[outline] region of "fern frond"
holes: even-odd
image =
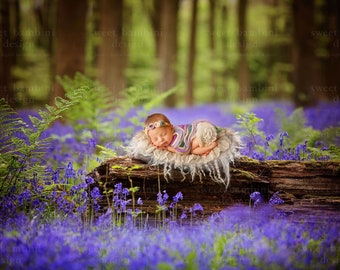
[[[2,128],[0,135],[1,146],[0,149],[1,153],[0,166],[0,196],[6,195],[14,186],[18,193],[25,182],[24,179],[31,179],[33,175],[38,175],[41,181],[45,174],[46,166],[44,159],[47,149],[51,140],[51,137],[44,138],[43,135],[53,122],[57,119],[61,117],[61,113],[66,111],[79,102],[85,94],[85,90],[81,88],[69,94],[69,100],[61,98],[56,98],[55,102],[55,106],[46,106],[46,110],[39,110],[39,117],[29,116],[32,123],[31,127],[27,125],[7,103],[4,99],[0,99],[0,124]]]

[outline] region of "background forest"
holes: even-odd
[[[2,0],[1,4],[1,30],[0,93],[12,107],[33,107],[52,102],[56,96],[64,97],[65,91],[58,80],[58,75],[73,78],[77,71],[92,80],[97,80],[108,89],[108,93],[115,98],[120,97],[125,90],[132,87],[141,94],[146,91],[163,92],[175,88],[175,92],[165,99],[165,106],[179,106],[230,101],[258,101],[274,99],[293,101],[296,106],[311,106],[322,100],[338,102],[340,89],[340,52],[340,3],[336,0],[258,0],[254,1],[240,0],[114,0],[72,0]]]
[[[0,0],[0,269],[340,269],[339,184],[340,136],[340,48],[340,0],[36,0]],[[136,132],[143,128],[145,117],[156,110],[167,115],[174,125],[205,119],[220,127],[228,127],[237,132],[242,140],[241,157],[255,165],[260,163],[288,164],[286,168],[294,173],[294,179],[287,176],[285,170],[279,173],[273,186],[268,180],[267,165],[258,167],[256,175],[239,167],[245,178],[232,173],[231,186],[245,198],[233,201],[244,205],[229,205],[229,190],[211,188],[210,183],[197,183],[203,188],[195,196],[182,190],[174,191],[161,184],[159,179],[157,189],[148,182],[138,187],[129,172],[140,169],[138,165],[113,165],[112,169],[124,170],[129,181],[108,183],[108,170],[104,178],[93,179],[91,173],[108,159],[125,155],[128,148],[138,147],[130,142]],[[225,210],[211,215],[195,198],[204,199],[208,193]],[[305,164],[321,173],[314,178],[306,166],[306,171],[295,170],[287,160]],[[280,179],[284,183],[290,182],[302,191],[295,195],[281,191]],[[198,170],[208,178],[213,176],[208,163]],[[278,188],[262,195],[262,184]],[[193,175],[193,171],[181,168],[181,172]],[[252,182],[258,174],[261,185]],[[152,199],[155,206],[154,210],[147,205]],[[196,183],[185,183],[189,188]],[[245,183],[238,187],[237,180]]]

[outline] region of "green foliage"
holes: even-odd
[[[329,156],[333,159],[340,159],[340,151],[336,144],[336,138],[339,137],[340,131],[340,127],[330,127],[322,131],[314,129],[307,125],[307,121],[302,108],[297,108],[290,116],[286,116],[284,112],[280,109],[276,109],[277,118],[277,122],[281,123],[281,130],[287,132],[289,136],[287,138],[285,142],[287,147],[292,149],[296,147],[300,144],[306,143],[308,152],[311,158],[316,158],[324,156]]]
[[[318,130],[306,125],[307,122],[304,113],[302,109],[296,109],[291,115],[286,116],[285,112],[279,109],[276,109],[276,118],[278,123],[280,123],[280,131],[276,137],[274,138],[270,136],[266,137],[264,133],[259,130],[259,123],[264,119],[259,118],[253,113],[250,112],[236,115],[237,125],[236,129],[239,130],[241,137],[245,138],[248,143],[246,147],[248,148],[250,152],[254,150],[263,154],[265,158],[269,155],[273,154],[276,150],[284,151],[292,154],[302,160],[311,159],[317,159],[325,157],[333,159],[340,159],[340,151],[338,146],[338,140],[340,132],[340,127],[330,127],[324,130]]]
[[[79,102],[69,110],[64,113],[67,122],[72,125],[79,140],[90,137],[92,135],[87,131],[95,131],[95,132],[108,135],[112,133],[112,124],[110,119],[108,119],[110,113],[115,105],[113,98],[105,87],[99,84],[98,82],[91,79],[80,73],[76,73],[73,79],[67,76],[62,77],[58,77],[58,80],[64,89],[66,94],[69,94],[80,88],[85,90],[85,94]],[[106,119],[106,121],[100,121],[100,119]]]
[[[316,131],[311,127],[307,127],[306,124],[306,119],[302,108],[297,108],[290,116],[286,116],[284,112],[280,109],[276,109],[276,115],[278,124],[279,123],[281,123],[281,131],[286,131],[289,135],[288,141],[290,145],[288,146],[294,147],[300,143],[302,143],[306,140],[309,140],[310,136],[312,136]]]
[[[30,116],[30,120],[33,126],[28,126],[15,112],[7,103],[4,99],[0,99],[0,123],[1,127],[0,140],[2,143],[0,147],[0,195],[5,195],[13,191],[13,187],[18,193],[26,183],[31,179],[42,181],[45,175],[45,166],[43,161],[45,153],[51,139],[50,137],[45,138],[44,133],[48,128],[56,119],[60,118],[62,113],[68,110],[82,99],[84,95],[84,89],[81,88],[71,93],[67,94],[68,100],[60,98],[55,98],[55,106],[46,105],[46,109],[38,111],[40,117]]]
[[[117,114],[122,118],[126,117],[126,116],[132,108],[136,108],[136,115],[127,119],[126,120],[136,126],[143,126],[144,120],[149,112],[154,108],[162,105],[164,100],[170,95],[177,91],[176,87],[162,93],[156,93],[150,82],[145,81],[141,83],[137,86],[133,86],[126,89],[123,94],[123,98],[119,101],[119,105],[116,109]]]
[[[123,143],[120,138],[122,134],[128,138],[132,136],[134,131],[131,124],[122,124],[122,122],[130,123],[136,126],[142,126],[147,113],[153,108],[162,104],[163,100],[168,96],[174,92],[176,88],[168,90],[167,92],[160,94],[156,93],[150,82],[142,82],[140,85],[127,88],[122,94],[122,98],[116,99],[113,96],[107,89],[98,82],[91,79],[79,73],[77,73],[73,79],[66,76],[62,78],[57,78],[67,93],[72,93],[75,89],[82,88],[86,90],[86,94],[80,102],[76,104],[73,108],[65,112],[65,120],[74,128],[78,141],[85,140],[93,137],[92,131],[101,136],[98,143],[103,145],[111,141],[117,149],[121,147]]]
[[[237,119],[237,123],[241,129],[240,131],[241,135],[247,136],[251,137],[254,144],[256,145],[257,141],[256,137],[261,136],[259,137],[263,139],[266,135],[261,131],[259,129],[258,124],[264,120],[262,119],[257,117],[254,113],[250,112],[241,115],[240,114],[236,116]]]

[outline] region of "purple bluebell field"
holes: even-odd
[[[44,137],[51,137],[52,143],[48,146],[45,157],[41,162],[46,166],[46,175],[40,176],[35,174],[29,179],[25,179],[25,187],[19,193],[13,188],[7,197],[1,197],[0,264],[0,269],[284,269],[340,269],[340,218],[336,216],[319,217],[315,219],[291,213],[280,212],[272,206],[284,203],[277,193],[266,203],[259,192],[249,193],[250,206],[235,205],[203,220],[198,218],[203,209],[199,202],[193,202],[192,207],[185,212],[178,212],[177,205],[186,195],[180,191],[172,198],[164,191],[154,195],[158,205],[156,220],[148,220],[143,211],[143,200],[133,197],[134,189],[125,189],[118,183],[113,191],[112,209],[99,216],[100,208],[98,201],[103,195],[96,188],[90,189],[93,179],[86,174],[108,156],[99,154],[98,144],[118,153],[122,152],[133,134],[112,134],[121,144],[104,137],[98,131],[88,130],[79,137],[71,125],[57,122],[44,133]],[[188,123],[196,119],[206,119],[221,127],[229,127],[240,133],[244,145],[242,155],[261,160],[270,159],[286,159],[301,160],[334,158],[334,150],[340,146],[339,124],[340,110],[338,104],[323,104],[298,112],[288,103],[263,103],[254,105],[214,104],[175,109],[161,108],[153,110],[165,113],[174,124]],[[235,115],[252,112],[240,122]],[[28,123],[28,114],[35,113],[24,111],[19,114]],[[119,123],[123,126],[132,125],[128,118]],[[133,131],[141,130],[141,125],[135,125]],[[130,111],[131,117],[138,112]]]

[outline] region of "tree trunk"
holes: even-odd
[[[228,83],[227,85],[228,80],[229,70],[227,61],[228,59],[228,42],[227,35],[226,31],[225,31],[221,33],[221,39],[220,37],[222,50],[222,55],[221,55],[224,66],[222,72],[222,82],[221,87],[223,90],[222,94],[225,100],[229,99],[229,101],[231,97],[228,91]],[[227,17],[228,13],[227,4],[223,2],[221,9],[222,14],[221,17],[221,25],[222,23],[221,29],[227,29]]]
[[[246,20],[247,0],[239,0],[238,5],[238,25],[239,29],[238,38],[238,45],[239,57],[238,70],[239,92],[239,96],[241,101],[245,101],[250,98],[250,87],[248,67],[247,58],[247,37],[246,39],[247,33]]]
[[[194,70],[196,51],[196,36],[197,14],[197,4],[198,0],[192,0],[192,14],[190,30],[189,52],[188,53],[188,65],[187,82],[186,99],[186,103],[189,107],[190,106],[194,104]]]
[[[216,55],[215,36],[216,38],[215,31],[215,27],[216,7],[216,0],[210,0],[209,3],[209,42],[210,54],[213,65],[210,69],[210,79],[211,83],[210,83],[212,90],[212,102],[217,102],[218,100],[218,88],[217,83],[216,72],[214,63],[216,60]]]
[[[54,71],[51,73],[54,74],[53,79],[58,75],[62,76],[66,75],[72,77],[74,76],[76,72],[84,72],[85,68],[85,58],[86,36],[87,1],[81,0],[75,0],[71,1],[67,0],[58,0],[57,6],[56,31],[55,49],[54,56]],[[55,80],[50,99],[51,104],[53,104],[56,97],[65,97],[65,91]]]
[[[15,91],[13,87],[13,79],[11,73],[12,68],[14,67],[17,62],[17,57],[23,45],[21,40],[20,29],[19,4],[18,0],[14,1],[5,0],[0,2],[0,30],[1,28],[0,41],[1,46],[0,49],[0,80],[1,84],[0,89],[0,97],[5,98],[8,104],[12,107],[16,107],[18,102],[15,97]]]
[[[327,11],[325,15],[327,22],[327,30],[328,36],[327,50],[329,54],[326,63],[326,80],[327,84],[323,86],[328,100],[335,102],[340,102],[340,78],[339,74],[340,68],[340,2],[336,0],[327,0],[326,3],[327,7]]]
[[[118,97],[120,92],[125,89],[126,86],[125,71],[127,63],[127,43],[123,36],[123,0],[118,0],[114,1],[108,0],[100,0],[99,5],[100,15],[99,30],[101,41],[99,49],[98,62],[98,75],[99,81],[105,85],[109,90],[113,92],[114,96]]]
[[[315,61],[314,50],[314,45],[315,41],[313,38],[312,33],[314,29],[314,0],[293,0],[293,49],[292,53],[293,59],[293,71],[294,93],[293,95],[295,106],[311,106],[316,104],[316,96],[314,91],[313,93],[313,86],[315,85],[314,76]]]
[[[160,46],[161,26],[161,15],[162,1],[158,0],[153,0],[152,2],[152,6],[153,7],[149,8],[146,1],[144,0],[143,5],[148,15],[149,19],[151,23],[153,35],[155,43],[155,48],[156,52],[155,53],[157,58],[159,58],[160,50]]]
[[[162,93],[176,86],[177,82],[177,74],[176,70],[177,56],[177,26],[178,16],[179,0],[162,0],[161,19],[161,29],[160,42],[159,53],[160,57],[159,61],[160,79],[158,87]],[[165,105],[170,106],[175,106],[176,102],[175,94],[171,94],[165,101]]]
[[[34,9],[34,13],[39,29],[39,31],[44,34],[38,35],[36,37],[36,42],[39,47],[43,48],[47,52],[49,56],[52,56],[53,41],[52,36],[53,38],[53,23],[55,19],[55,15],[56,3],[55,1],[35,1]]]
[[[189,208],[195,203],[200,203],[204,208],[205,213],[209,214],[222,210],[228,206],[241,203],[249,204],[250,194],[256,191],[260,192],[267,201],[274,193],[279,192],[279,196],[286,202],[278,207],[282,210],[315,214],[315,211],[323,211],[322,213],[339,211],[340,201],[340,161],[288,161],[272,160],[263,162],[246,158],[239,159],[230,167],[231,181],[228,188],[211,180],[208,172],[202,180],[198,178],[193,181],[189,172],[185,180],[179,170],[172,170],[171,179],[164,179],[163,168],[146,164],[138,160],[131,159],[127,157],[117,157],[103,163],[89,174],[102,191],[113,189],[115,184],[122,183],[124,187],[130,188],[132,182],[134,187],[139,186],[140,190],[134,195],[143,199],[143,209],[153,214],[157,203],[156,199],[158,191],[166,190],[170,197],[181,191],[184,196],[181,206]],[[105,210],[107,198],[103,198],[102,205]]]

